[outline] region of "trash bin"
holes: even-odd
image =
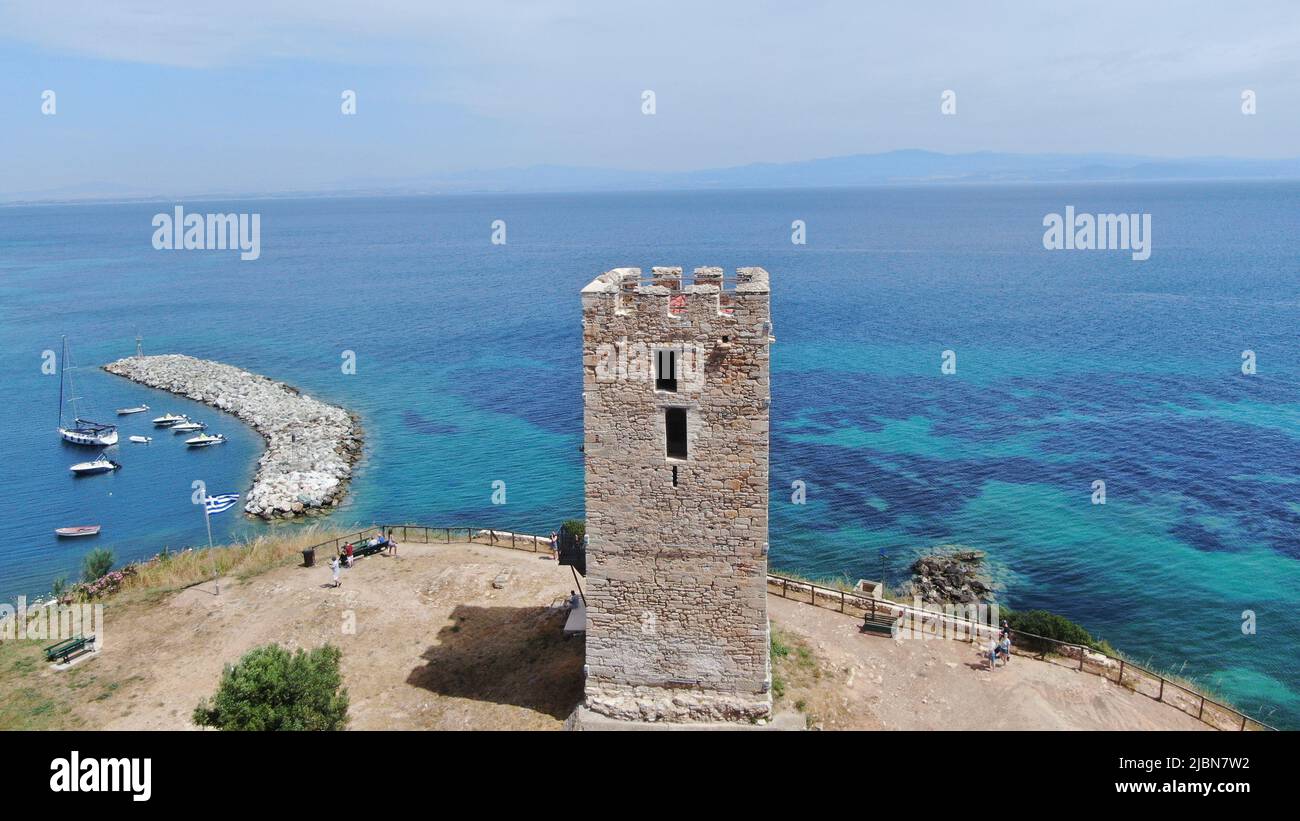
[[[315,548],[309,548],[301,551],[303,556],[304,563],[303,567],[310,567],[314,566],[315,552]]]

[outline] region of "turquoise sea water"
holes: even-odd
[[[261,213],[262,259],[243,263],[234,252],[153,251],[151,218],[176,203],[0,208],[0,423],[1,598],[44,592],[93,546],[109,546],[121,562],[206,541],[201,513],[190,503],[191,481],[203,478],[211,492],[248,492],[261,438],[229,417],[110,376],[94,367],[132,352],[138,330],[148,352],[180,352],[240,365],[357,411],[367,431],[366,455],[336,523],[415,521],[545,532],[582,511],[579,289],[597,272],[620,265],[763,265],[773,280],[772,562],[775,567],[821,576],[876,577],[902,582],[912,555],[938,544],[959,543],[986,550],[1007,604],[1061,611],[1137,658],[1215,687],[1268,723],[1300,729],[1300,340],[1296,333],[1300,305],[1300,185],[1216,184],[944,187],[806,191],[440,197],[183,203],[189,211]],[[115,475],[73,480],[66,466],[90,455],[56,439],[57,378],[41,374],[41,354],[67,333],[79,391],[103,415],[137,402],[202,418],[233,441],[194,453],[147,423],[155,412],[125,419]],[[1045,251],[1041,218],[1068,205],[1080,211],[1152,213],[1152,259],[1136,263],[1124,252]],[[218,541],[254,534],[267,527],[231,511],[212,520]],[[54,527],[92,522],[105,526],[97,541],[58,542]],[[491,222],[507,221],[507,245],[490,244]],[[808,245],[790,244],[790,223],[807,223]],[[943,350],[957,352],[957,374],[939,373]],[[1258,374],[1240,373],[1245,349],[1257,353]],[[494,480],[507,482],[507,504],[491,504]],[[795,480],[807,484],[807,505],[790,503]],[[1107,504],[1090,503],[1095,479],[1106,482]],[[1255,636],[1239,629],[1246,609],[1257,615]],[[339,368],[345,350],[356,352],[356,374]],[[156,437],[148,447],[124,442],[136,431]]]

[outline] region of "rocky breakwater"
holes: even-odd
[[[361,455],[362,441],[358,419],[344,409],[315,400],[292,387],[230,365],[174,354],[124,358],[103,367],[106,371],[145,385],[178,394],[234,415],[263,435],[268,447],[260,459],[252,490],[247,494],[244,511],[265,519],[290,518],[337,505],[345,495],[352,468]]]

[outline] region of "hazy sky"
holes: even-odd
[[[556,164],[676,170],[912,148],[946,151],[1089,152],[1276,157],[1300,155],[1300,2],[883,2],[619,2],[470,0],[453,4],[435,0],[151,2],[140,0],[0,3],[0,192],[45,190],[105,181],[159,192],[286,189],[458,170]],[[957,116],[940,115],[940,94],[947,88],[957,93]],[[1241,115],[1241,90],[1256,91],[1258,115]],[[343,89],[357,92],[357,115],[339,113]],[[56,92],[56,115],[41,114],[42,91]],[[640,113],[645,88],[656,93],[657,114]]]

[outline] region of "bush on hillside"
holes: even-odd
[[[93,582],[108,574],[112,568],[114,561],[114,556],[111,550],[104,548],[97,548],[92,550],[84,556],[82,566],[83,582]]]
[[[301,730],[318,731],[343,729],[347,722],[348,694],[342,683],[339,667],[342,652],[336,647],[328,645],[309,651],[300,649],[292,653],[277,645],[267,645],[250,650],[234,666],[226,665],[215,697],[201,701],[191,716],[196,725],[226,730]]]
[[[572,535],[577,542],[581,543],[585,535],[585,520],[570,519],[563,522],[561,530]]]
[[[1101,645],[1085,628],[1063,616],[1043,610],[1013,611],[1003,608],[1002,617],[1006,619],[1013,630],[1023,634],[1032,634],[1054,640],[1088,647],[1094,649],[1100,649]],[[1044,642],[1037,641],[1030,636],[1020,635],[1017,643],[1030,649],[1051,650],[1051,645],[1043,647]]]

